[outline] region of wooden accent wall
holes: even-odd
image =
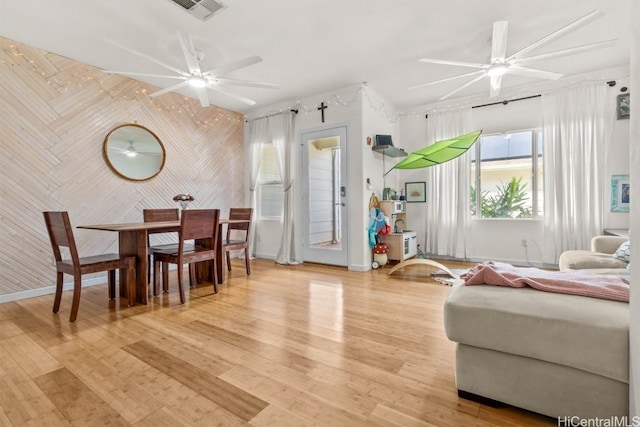
[[[172,196],[185,191],[195,196],[192,208],[220,208],[224,216],[230,207],[244,206],[243,115],[213,106],[203,109],[197,100],[171,93],[153,99],[147,96],[157,88],[74,61],[67,58],[6,39],[0,38],[0,191],[0,295],[50,286],[56,282],[52,253],[42,215],[44,210],[68,210],[73,225],[142,221],[142,208],[175,207]],[[141,182],[127,181],[115,175],[104,162],[101,151],[104,137],[114,126],[133,122],[145,126],[157,134],[165,147],[167,158],[163,171],[152,180]],[[117,235],[113,233],[76,229],[75,233],[81,256],[117,250]]]

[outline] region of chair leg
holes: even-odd
[[[225,251],[225,255],[227,264],[228,271],[231,272],[230,254],[230,251]]]
[[[57,313],[59,310],[61,299],[63,287],[63,276],[65,275],[61,272],[57,272],[56,281],[56,288],[53,307],[53,313]]]
[[[212,278],[213,283],[214,293],[218,293],[218,286],[217,267],[215,258],[210,261],[211,267]]]
[[[198,282],[197,283],[196,272],[196,263],[190,263],[189,266],[189,286],[191,287],[195,287]]]
[[[178,269],[178,273],[177,271],[178,277],[178,283],[181,303],[184,304],[185,302],[185,297],[183,283],[183,268],[182,264],[177,265]]]
[[[147,276],[148,281],[146,282],[149,284],[151,280],[151,257],[150,253],[147,257],[147,263],[148,267]]]
[[[245,263],[247,275],[251,275],[250,262],[249,250],[246,246],[245,248]]]
[[[163,261],[162,266],[162,275],[163,291],[164,293],[168,293],[169,272],[169,263]]]
[[[109,295],[109,299],[112,300],[116,298],[115,273],[115,269],[113,269],[108,271],[108,281]]]
[[[158,291],[160,276],[160,270],[159,272],[160,266],[160,262],[154,259],[154,264],[153,262],[154,267],[153,272],[153,295],[156,296],[158,295]]]
[[[74,322],[76,320],[78,311],[81,293],[81,275],[74,275],[74,287],[72,304],[70,316],[70,322]]]

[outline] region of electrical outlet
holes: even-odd
[[[521,246],[526,248],[527,246],[527,241],[526,237],[522,237],[521,240]]]

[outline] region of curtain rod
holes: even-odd
[[[270,114],[263,116],[258,117],[250,119],[251,120],[245,120],[245,122],[247,122],[259,119],[264,118],[270,117],[291,112],[298,114],[299,110],[295,109],[291,109],[288,111],[284,111],[277,113]]]
[[[508,100],[501,101],[474,106],[470,107],[473,109],[478,108],[495,105],[501,104],[506,105],[511,102],[530,99],[534,98],[541,97],[541,94],[536,94],[538,95],[535,95],[524,97]]]
[[[507,100],[499,101],[491,103],[483,104],[470,107],[473,109],[478,108],[500,104],[507,105],[508,103],[517,101],[540,97],[543,96],[540,94],[536,94],[538,95],[535,95]],[[426,114],[424,118],[428,119],[428,114]]]

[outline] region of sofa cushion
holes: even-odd
[[[444,316],[446,334],[450,340],[464,344],[561,364],[628,383],[629,327],[629,303],[580,296],[552,293],[526,288],[509,288],[483,285],[465,286],[463,280],[458,280],[453,286],[445,303]]]
[[[621,244],[613,255],[613,257],[617,259],[625,262],[628,263],[630,262],[630,241],[628,240]]]
[[[587,250],[570,250],[562,253],[559,260],[559,266],[560,270],[573,269],[598,269],[613,268],[624,269],[627,263],[614,257],[610,254],[589,251]]]

